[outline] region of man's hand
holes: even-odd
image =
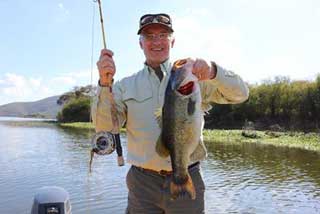
[[[99,75],[100,77],[99,82],[101,86],[111,86],[113,78],[116,72],[116,69],[114,61],[112,57],[113,57],[113,52],[110,50],[106,49],[102,49],[101,52],[99,60],[97,62],[97,66],[99,71]]]
[[[216,66],[214,66],[214,63],[209,63],[203,59],[196,59],[192,61],[194,61],[192,73],[200,80],[198,81],[205,80],[214,79],[216,75]]]

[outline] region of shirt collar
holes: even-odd
[[[160,67],[163,73],[170,74],[172,66],[172,64],[170,60],[171,59],[168,59],[165,61],[161,64],[160,63]],[[151,71],[155,72],[154,71],[154,69],[153,69],[145,63],[144,64],[144,69],[150,72]]]

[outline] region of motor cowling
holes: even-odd
[[[38,190],[34,197],[33,204],[31,212],[31,214],[71,214],[71,205],[69,196],[68,192],[64,189],[60,187],[52,186],[48,186],[50,187],[43,187]]]

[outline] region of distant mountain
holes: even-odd
[[[58,105],[57,102],[60,96],[53,96],[44,99],[32,102],[16,102],[3,105],[0,106],[0,116],[24,117],[35,117],[50,118],[55,119],[57,114],[62,108],[63,105]]]

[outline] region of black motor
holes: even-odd
[[[50,187],[43,187],[39,189],[34,198],[31,214],[71,214],[71,206],[68,192],[62,188],[60,187],[52,186],[48,186]]]

